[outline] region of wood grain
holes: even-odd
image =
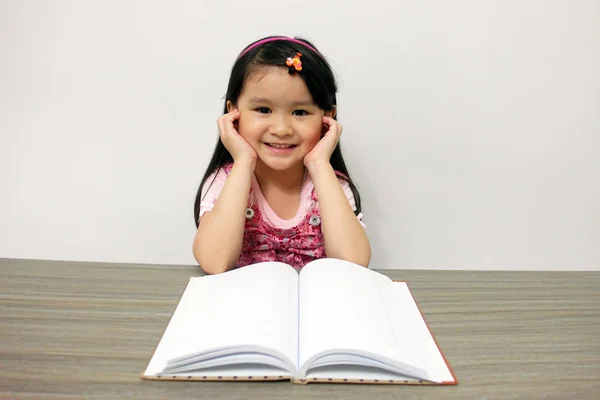
[[[0,399],[123,398],[145,399],[226,398],[298,399],[327,398],[411,399],[417,398],[456,399],[600,399],[600,272],[380,271],[394,279],[407,281],[430,327],[460,382],[457,387],[431,387],[321,384],[293,385],[288,382],[230,383],[145,381],[140,378],[182,294],[189,277],[202,275],[196,267],[66,262],[0,259]]]

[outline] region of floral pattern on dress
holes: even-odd
[[[312,205],[309,211],[304,217],[299,224],[291,228],[277,228],[265,221],[258,205],[254,204],[249,200],[248,207],[252,209],[254,215],[246,220],[241,252],[237,267],[245,266],[261,262],[274,261],[285,263],[296,269],[300,269],[308,263],[314,260],[326,257],[324,243],[316,194],[313,187],[311,195]],[[231,164],[223,167],[228,175],[231,170]],[[252,190],[248,198],[252,198]],[[316,219],[320,223],[315,223]]]

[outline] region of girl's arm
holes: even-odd
[[[239,161],[234,163],[220,195],[212,210],[207,212],[201,217],[198,229],[193,244],[193,255],[205,273],[212,274],[224,272],[233,268],[238,260],[240,255],[244,231],[246,216],[245,216],[253,171],[253,166],[247,162]]]
[[[365,230],[356,217],[329,161],[332,153],[338,143],[342,128],[338,122],[328,116],[323,116],[323,123],[329,128],[324,136],[314,148],[305,156],[304,161],[315,187],[318,199],[326,253],[328,257],[343,259],[367,267],[370,261],[371,253],[370,244]]]
[[[307,166],[315,187],[319,203],[319,207],[327,257],[342,259],[367,267],[371,256],[370,244],[365,230],[355,215],[332,167],[329,162],[323,163],[314,162]]]
[[[221,193],[212,210],[202,214],[193,244],[193,254],[202,269],[208,274],[221,273],[233,268],[239,259],[243,239],[245,223],[245,215],[251,184],[256,162],[256,153],[248,143],[240,136],[235,127],[235,123],[239,118],[240,112],[236,109],[219,118],[218,124],[221,141],[232,156],[234,163],[232,169],[227,178]]]

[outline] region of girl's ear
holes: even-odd
[[[327,116],[331,118],[335,119],[335,117],[337,113],[337,108],[334,104],[331,111],[327,111],[325,112],[325,116]]]
[[[237,108],[229,99],[226,104],[228,112],[229,113],[233,111],[237,110]]]

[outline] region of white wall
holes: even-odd
[[[600,269],[600,3],[596,0],[469,0],[455,1],[435,0],[350,2],[318,0],[194,1],[50,1],[0,0],[0,257],[182,264],[192,264],[191,244],[195,228],[192,216],[193,197],[217,136],[215,121],[221,111],[229,70],[237,53],[249,42],[269,34],[302,35],[313,41],[328,58],[339,76],[339,118],[345,128],[342,138],[346,159],[363,196],[365,219],[374,250],[372,268],[482,269]]]

